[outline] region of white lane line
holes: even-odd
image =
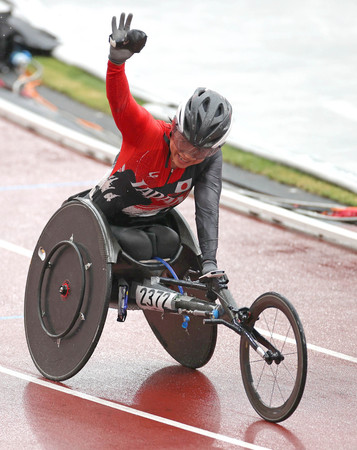
[[[325,349],[325,348],[320,347],[313,344],[307,344],[307,348],[314,351],[321,353],[338,358],[344,360],[355,363],[357,363],[357,357],[355,357],[347,355],[334,351]]]
[[[357,363],[357,358],[352,356],[347,355],[320,347],[313,344],[307,344],[307,348],[314,351],[321,353],[344,360],[355,363]],[[0,239],[0,248],[2,248],[13,252],[23,256],[31,257],[33,252],[24,248],[8,242]],[[264,330],[260,330],[261,332]]]
[[[22,315],[14,315],[10,316],[0,316],[0,320],[11,320],[18,319],[22,319],[25,317]]]
[[[311,350],[331,356],[344,360],[355,363],[357,363],[357,357],[355,357],[343,354],[342,353],[326,349],[322,347],[312,344],[308,344],[307,342],[307,349]],[[275,338],[274,339],[294,344],[295,342],[292,338],[288,338],[284,336],[274,333],[272,334],[266,330],[261,329],[257,327],[257,331],[263,335],[267,336],[271,336]]]
[[[2,248],[11,252],[16,253],[22,256],[27,256],[25,257],[31,258],[33,252],[29,250],[19,246],[15,244],[13,244],[7,241],[0,239],[0,248]]]
[[[152,414],[148,413],[129,407],[107,400],[102,399],[94,396],[77,391],[72,390],[63,386],[16,371],[0,366],[0,372],[7,375],[29,382],[69,395],[92,402],[99,405],[107,407],[126,413],[150,420],[186,431],[231,444],[254,450],[268,450],[268,448],[245,442],[238,439],[205,430],[192,426]]]

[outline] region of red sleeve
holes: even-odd
[[[156,121],[147,110],[137,104],[130,92],[129,86],[125,72],[125,64],[117,65],[108,60],[108,66],[106,80],[107,97],[109,102],[113,117],[116,124],[122,135],[124,141],[131,146],[137,146],[142,142],[143,136],[150,140],[150,130],[154,131],[157,127]]]

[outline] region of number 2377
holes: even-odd
[[[138,305],[142,308],[147,308],[164,309],[168,301],[174,298],[177,294],[175,293],[159,290],[153,288],[149,288],[141,286],[138,289],[136,293],[136,301]],[[172,306],[168,304],[167,306]]]

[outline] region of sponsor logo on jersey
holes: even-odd
[[[160,172],[156,171],[158,172],[149,172],[148,176],[151,178],[158,178],[160,174]]]
[[[190,179],[182,182],[178,182],[176,187],[174,191],[170,194],[165,194],[155,189],[148,187],[144,180],[135,183],[131,182],[131,185],[144,197],[153,201],[158,202],[158,201],[167,206],[173,206],[178,204],[183,201],[186,196],[178,196],[177,194],[185,193],[189,191],[192,185],[192,179]]]

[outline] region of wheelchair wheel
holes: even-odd
[[[205,365],[211,358],[214,352],[217,336],[217,332],[216,327],[204,325],[202,318],[194,316],[190,317],[189,325],[187,331],[182,328],[183,320],[183,316],[167,312],[163,317],[161,312],[145,310],[144,314],[154,334],[163,347],[170,355],[173,358],[183,366],[193,369],[199,368]]]
[[[242,378],[246,393],[252,406],[261,417],[270,422],[279,422],[288,418],[296,409],[301,399],[304,390],[307,372],[307,353],[305,337],[301,322],[294,308],[288,300],[276,293],[266,293],[255,300],[250,309],[252,314],[251,325],[284,356],[284,360],[277,364],[273,361],[270,365],[261,358],[249,344],[246,338],[242,337],[240,345],[240,361]]]
[[[163,317],[160,312],[144,310],[144,314],[154,334],[166,351],[178,362],[185,367],[195,369],[204,366],[211,358],[215,349],[217,338],[217,325],[204,325],[202,317],[196,316],[191,316],[187,330],[182,327],[183,319],[182,315],[170,313],[165,313]],[[198,258],[199,251],[195,248],[189,227],[182,217],[180,217],[181,228],[180,232],[181,240],[184,235],[186,242],[192,240],[189,245],[184,245],[180,257],[173,266],[175,272],[180,280],[190,275],[190,270],[199,271]],[[196,290],[191,291],[187,288],[187,294],[206,300],[204,293]],[[163,271],[162,276],[167,277],[171,276],[170,271]],[[178,291],[178,286],[170,286],[171,289]]]
[[[58,381],[67,379],[76,374],[86,363],[95,349],[105,323],[112,286],[111,278],[112,274],[108,256],[107,240],[100,215],[92,206],[79,201],[73,201],[63,205],[48,222],[38,241],[33,254],[28,274],[25,296],[25,328],[28,347],[32,358],[37,368],[46,378]]]

